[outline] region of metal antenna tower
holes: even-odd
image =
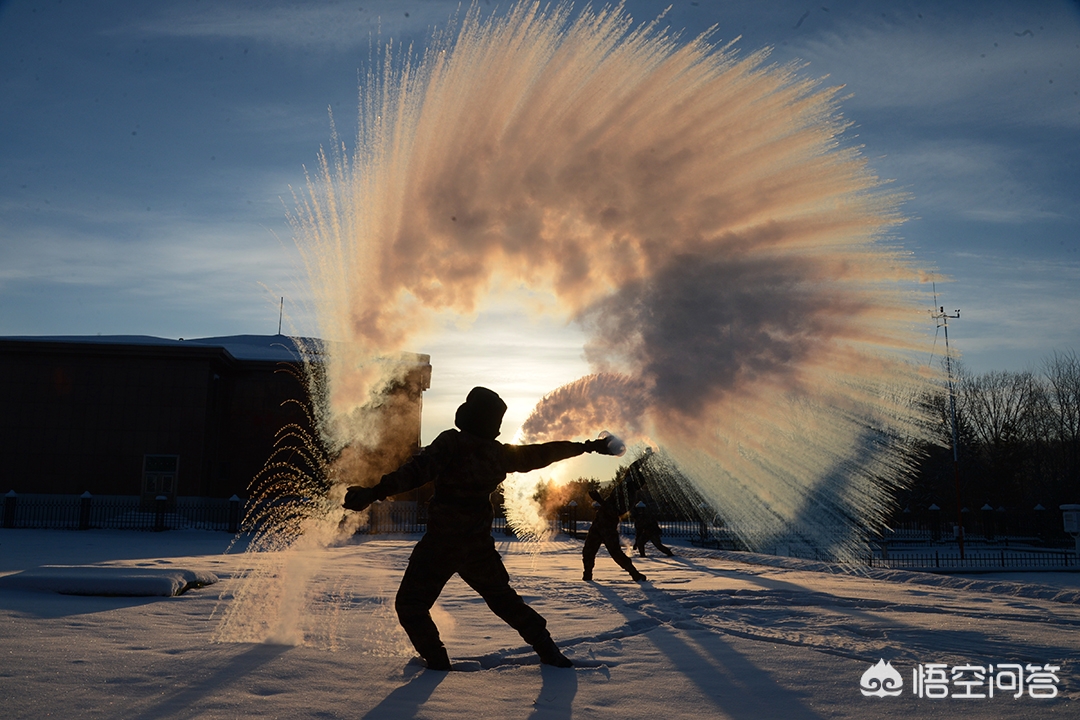
[[[946,313],[943,306],[937,306],[936,283],[934,283],[934,299],[936,310],[930,310],[931,318],[937,322],[937,327],[944,330],[947,382],[951,422],[952,444],[955,488],[956,492],[957,534],[959,552],[961,561],[965,558],[964,541],[964,528],[962,518],[962,512],[958,453],[958,429],[957,425],[955,391],[951,369],[951,355],[948,338],[947,319],[960,319],[960,310],[958,309],[951,315]]]

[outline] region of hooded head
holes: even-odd
[[[459,429],[480,437],[493,440],[499,435],[502,421],[507,406],[495,392],[483,387],[475,387],[469,393],[465,402],[457,410],[455,418],[455,424]]]

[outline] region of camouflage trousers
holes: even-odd
[[[396,597],[395,606],[400,623],[418,652],[426,659],[443,646],[438,629],[431,617],[430,611],[449,579],[456,573],[483,598],[493,612],[518,632],[526,643],[533,645],[547,637],[546,620],[524,602],[509,584],[509,577],[490,534],[461,536],[457,535],[428,533],[415,545]]]

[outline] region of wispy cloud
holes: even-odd
[[[18,244],[4,243],[0,253],[0,292],[9,297],[20,296],[30,288],[45,297],[78,295],[81,307],[72,307],[63,317],[48,317],[49,308],[32,306],[9,307],[4,315],[14,326],[48,328],[47,332],[61,332],[64,324],[95,307],[127,307],[131,313],[140,305],[177,309],[186,306],[192,318],[214,318],[217,324],[233,322],[237,331],[243,331],[244,318],[259,309],[271,293],[287,292],[294,300],[305,291],[295,279],[295,265],[288,251],[270,233],[248,224],[202,226],[181,222],[134,240],[108,238],[103,235],[52,232],[41,228]]]
[[[909,211],[921,213],[929,210],[946,213],[963,219],[1012,224],[1057,219],[1061,216],[1056,198],[1074,205],[1069,189],[1036,185],[1031,178],[1021,177],[1017,170],[1030,161],[1017,146],[996,143],[989,139],[960,138],[917,139],[887,157],[874,160],[875,168],[889,177],[906,179],[912,198]]]
[[[1038,366],[1051,350],[1080,349],[1080,317],[1075,310],[1080,304],[1080,257],[1073,261],[1025,259],[1014,256],[959,254],[951,257],[950,262],[959,269],[953,282],[939,286],[943,298],[947,297],[949,307],[960,306],[962,318],[949,335],[969,367],[977,372]],[[1003,355],[1010,359],[1010,367],[1004,367],[1001,363]]]
[[[840,22],[829,30],[793,43],[792,51],[809,61],[811,72],[829,72],[831,81],[843,83],[853,94],[850,107],[877,109],[921,115],[927,124],[1017,125],[1030,127],[1080,129],[1080,112],[1076,102],[1080,91],[1080,52],[1076,40],[1080,19],[1063,3],[1026,9],[1018,5],[1000,6],[997,13],[972,7],[965,16],[936,14],[906,22],[867,22],[867,18]]]
[[[244,40],[297,48],[313,52],[338,52],[366,46],[374,36],[390,37],[423,33],[436,26],[445,27],[449,18],[461,4],[455,0],[428,0],[404,4],[393,0],[363,0],[358,2],[287,3],[283,2],[250,2],[202,5],[182,4],[168,8],[157,15],[117,29],[117,32],[137,31],[141,33],[177,37]]]

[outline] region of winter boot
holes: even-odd
[[[532,646],[539,656],[542,663],[548,665],[563,668],[568,668],[573,667],[572,661],[565,657],[557,647],[550,635],[546,635],[545,637]]]
[[[428,669],[440,671],[451,671],[451,664],[445,647],[439,647],[423,654],[422,655]]]
[[[593,580],[592,571],[590,570],[585,570],[583,573],[582,579],[585,581],[591,581]]]
[[[647,577],[643,574],[637,571],[632,571],[631,574],[632,579],[639,582],[643,582],[647,581]]]

